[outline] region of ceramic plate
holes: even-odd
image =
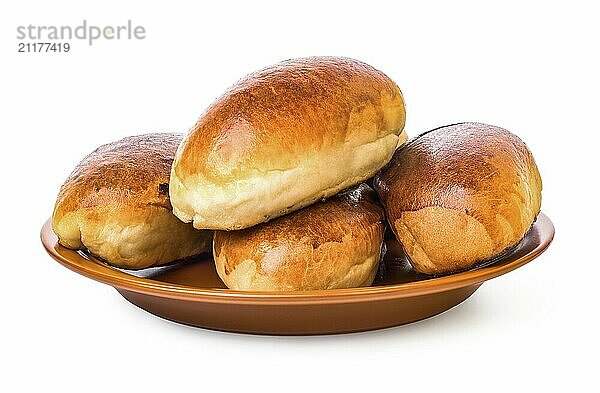
[[[393,238],[386,239],[387,253],[375,282],[371,287],[299,292],[241,292],[227,289],[218,277],[211,257],[207,255],[167,266],[136,271],[127,271],[112,267],[81,251],[74,251],[60,246],[48,220],[41,230],[41,240],[50,256],[71,270],[95,280],[112,286],[130,302],[153,314],[177,322],[200,327],[234,332],[285,335],[329,334],[370,330],[400,325],[427,318],[447,310],[467,299],[484,282],[522,266],[539,256],[550,244],[554,235],[553,223],[541,212],[530,231],[516,247],[495,260],[471,270],[440,277],[434,277],[415,273],[399,245]]]

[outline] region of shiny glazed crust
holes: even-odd
[[[535,161],[525,144],[516,136],[502,128],[478,123],[462,123],[431,130],[411,140],[395,153],[391,161],[375,178],[374,185],[385,208],[388,221],[398,239],[403,245],[415,268],[423,273],[440,274],[466,269],[477,263],[496,256],[522,239],[540,211],[542,183]]]
[[[379,71],[368,65],[352,59],[332,57],[315,57],[285,61],[249,75],[236,84],[206,110],[180,146],[173,166],[170,187],[174,214],[185,222],[193,221],[195,228],[228,230],[245,228],[302,208],[371,177],[388,162],[397,146],[407,140],[404,133],[405,113],[403,97],[395,83]]]
[[[230,289],[262,291],[285,291],[348,288],[371,285],[380,260],[384,231],[384,210],[373,200],[374,192],[364,184],[353,190],[330,199],[260,225],[239,231],[217,231],[214,238],[213,251],[218,274]]]
[[[168,186],[170,170],[175,152],[182,138],[180,134],[160,133],[129,137],[100,147],[82,160],[61,187],[56,203],[52,219],[53,229],[63,246],[74,249],[87,249],[93,254],[116,266],[133,269],[138,269],[168,263],[172,261],[210,251],[212,233],[208,231],[198,231],[180,221],[172,214]]]

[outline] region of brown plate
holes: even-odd
[[[541,212],[532,228],[518,246],[494,261],[475,269],[441,277],[433,277],[419,274],[412,270],[399,244],[393,239],[386,240],[388,250],[378,277],[372,287],[298,292],[241,292],[227,289],[217,275],[212,259],[209,255],[163,267],[146,269],[141,271],[127,271],[112,267],[83,252],[70,250],[59,245],[48,220],[41,229],[41,240],[48,253],[56,260],[71,270],[98,281],[111,285],[130,302],[155,315],[184,324],[213,329],[247,333],[289,335],[328,334],[361,331],[389,327],[417,321],[445,311],[465,300],[485,281],[511,271],[533,260],[547,248],[554,236],[553,223]]]

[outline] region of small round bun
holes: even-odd
[[[461,123],[431,130],[413,139],[395,153],[393,159],[375,178],[374,185],[385,208],[389,223],[411,260],[416,270],[429,274],[443,274],[470,268],[479,262],[493,258],[519,242],[530,228],[540,210],[542,183],[534,158],[524,143],[516,136],[502,128],[478,123]]]
[[[100,147],[82,160],[62,186],[57,199],[52,219],[53,229],[59,239],[60,244],[71,249],[87,249],[94,255],[115,266],[131,269],[138,269],[162,264],[210,251],[212,235],[211,231],[196,231],[191,225],[183,223],[172,214],[168,188],[170,169],[177,148],[183,136],[179,134],[158,133],[129,137]]]
[[[403,97],[397,85],[385,75],[369,65],[352,59],[335,57],[312,57],[285,61],[251,74],[237,83],[207,109],[184,140],[176,155],[171,178],[171,199],[176,216],[200,229],[232,230],[246,228],[299,209],[370,178],[389,161],[396,147],[407,139],[404,133],[405,113]]]
[[[384,231],[384,216],[382,207],[374,201],[374,192],[364,184],[353,190],[290,214],[251,228],[238,231],[217,231],[214,238],[213,251],[218,274],[230,289],[261,291],[292,291],[358,287],[370,285],[374,279],[381,256]]]

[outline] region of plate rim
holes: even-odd
[[[57,251],[58,239],[51,228],[51,218],[46,221],[41,228],[40,239],[47,253],[62,265],[86,277],[119,289],[155,296],[181,300],[220,303],[272,304],[277,305],[293,303],[298,304],[326,304],[370,301],[376,298],[380,300],[419,296],[448,291],[471,285],[477,285],[518,268],[535,259],[546,250],[553,240],[555,232],[554,225],[547,215],[540,211],[533,225],[541,231],[540,242],[529,252],[517,259],[449,275],[411,282],[387,285],[341,289],[281,292],[236,291],[238,290],[200,288],[178,284],[173,284],[131,275],[110,266],[97,263],[80,255],[77,251],[60,246],[64,249],[62,253]]]

